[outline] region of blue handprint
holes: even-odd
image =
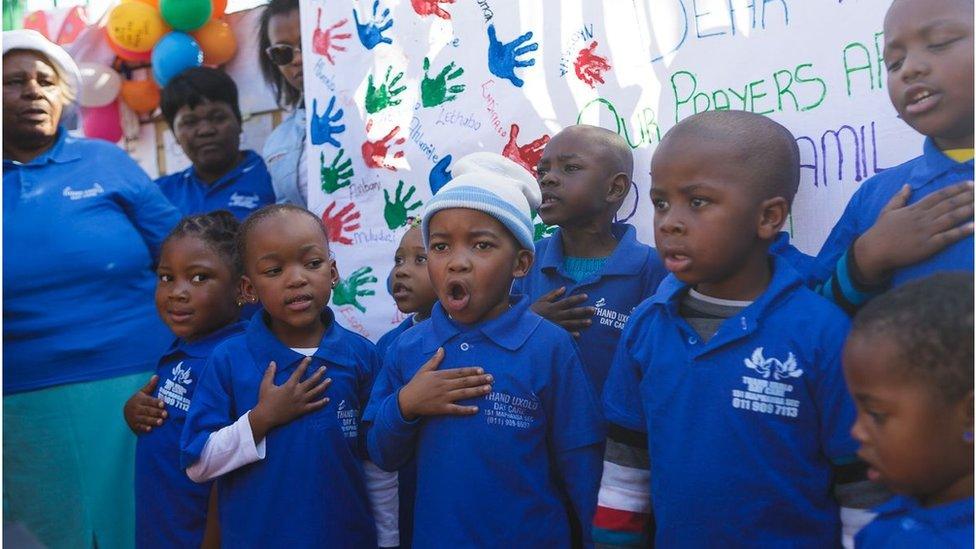
[[[358,36],[362,44],[368,49],[372,49],[380,43],[392,44],[392,39],[388,37],[383,36],[383,32],[389,29],[393,25],[393,21],[390,17],[390,9],[384,9],[381,15],[377,15],[379,8],[379,0],[375,0],[372,7],[372,15],[371,19],[360,22],[356,9],[353,10],[354,19],[356,24]]]
[[[313,99],[313,112],[310,126],[311,142],[316,145],[329,144],[340,148],[340,144],[332,135],[345,132],[345,124],[337,124],[343,115],[343,109],[339,108],[334,114],[332,112],[335,106],[336,99],[333,95],[324,113],[320,116],[317,110],[317,99]]]
[[[534,36],[531,31],[527,32],[509,43],[505,44],[499,41],[493,23],[488,28],[489,45],[488,56],[488,63],[489,71],[496,76],[510,80],[517,87],[522,87],[524,81],[515,75],[515,68],[534,66],[536,59],[518,60],[516,58],[538,49],[538,43],[532,42],[522,46]]]
[[[429,175],[429,183],[432,195],[433,194],[437,193],[439,189],[451,180],[451,173],[448,168],[448,167],[452,160],[452,155],[448,154],[439,160],[432,168]]]

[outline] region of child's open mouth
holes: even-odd
[[[929,111],[937,105],[942,95],[930,89],[921,87],[911,89],[906,93],[907,99],[905,109],[907,113],[915,115]]]
[[[470,293],[466,287],[459,282],[452,282],[448,284],[447,291],[446,302],[442,304],[447,308],[449,312],[454,313],[462,310],[466,307],[470,300]]]
[[[667,253],[664,257],[665,266],[668,271],[677,273],[688,269],[691,263],[691,258],[687,255],[676,253]]]
[[[307,310],[312,305],[313,299],[311,295],[307,294],[296,296],[289,298],[285,301],[285,305],[288,310],[296,312]]]

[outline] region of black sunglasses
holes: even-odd
[[[288,44],[276,44],[267,48],[265,52],[268,57],[275,65],[282,66],[289,64],[293,61],[297,53],[301,53],[301,48]]]

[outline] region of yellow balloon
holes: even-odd
[[[204,54],[204,64],[214,66],[222,65],[234,57],[237,47],[236,39],[229,25],[224,21],[217,19],[212,19],[199,29],[191,33],[201,48]]]
[[[123,49],[138,53],[150,51],[156,43],[168,30],[166,25],[159,13],[153,6],[139,1],[133,1],[120,4],[113,8],[109,15],[107,23],[107,31],[110,40]]]

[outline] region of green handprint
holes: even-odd
[[[382,84],[377,88],[374,84],[373,74],[368,76],[365,106],[368,113],[374,114],[388,107],[400,104],[401,99],[394,99],[407,88],[405,85],[399,87],[395,87],[404,75],[403,71],[399,73],[390,80],[390,76],[393,66],[388,67]]]
[[[538,241],[544,238],[551,236],[555,231],[556,227],[546,225],[537,214],[533,216],[534,226],[534,241]]]
[[[421,83],[421,96],[423,107],[432,107],[456,99],[457,95],[465,90],[465,84],[455,84],[448,87],[447,82],[456,79],[464,73],[464,69],[459,67],[452,72],[455,66],[454,62],[450,63],[442,69],[440,73],[434,78],[429,78],[428,72],[430,68],[430,61],[426,56],[423,63],[424,73],[424,77]]]
[[[377,283],[377,278],[369,274],[373,271],[372,267],[366,266],[356,270],[347,278],[343,279],[341,278],[333,290],[332,298],[333,304],[337,306],[348,305],[352,305],[362,313],[366,313],[366,308],[359,302],[358,298],[362,297],[375,295],[375,291],[370,289],[360,289],[360,287],[369,284]]]
[[[391,202],[388,190],[384,189],[385,204],[384,211],[384,216],[390,230],[394,230],[407,224],[408,213],[418,208],[422,205],[422,201],[419,200],[408,206],[406,204],[414,194],[416,190],[415,186],[411,186],[405,195],[401,197],[404,182],[400,179],[395,192],[395,200]]]
[[[320,153],[320,170],[321,188],[326,194],[330,194],[341,188],[346,187],[350,185],[350,180],[354,173],[351,163],[351,159],[347,159],[339,165],[339,163],[344,153],[344,149],[340,149],[329,167],[325,165],[324,151]]]

